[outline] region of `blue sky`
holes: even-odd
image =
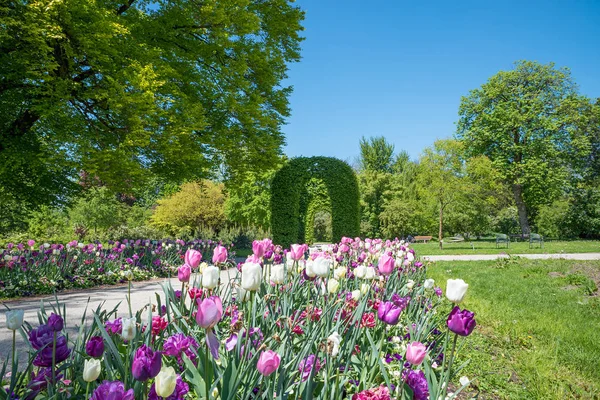
[[[498,71],[510,69],[515,61],[525,59],[569,67],[581,93],[594,98],[600,97],[600,0],[530,1],[460,1],[346,0],[296,0],[306,14],[302,61],[291,66],[288,82],[295,87],[290,99],[292,114],[283,129],[287,144],[283,150],[289,156],[333,156],[349,161],[355,160],[359,152],[359,139],[363,136],[385,136],[398,150],[405,149],[414,159],[438,138],[450,137],[454,133],[460,98],[479,86]]]

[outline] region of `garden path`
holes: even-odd
[[[600,260],[600,253],[558,253],[554,254],[484,254],[462,255],[433,255],[421,256],[422,259],[428,261],[480,261],[495,260],[500,258],[517,257],[532,259],[559,259],[582,260]]]
[[[102,302],[104,310],[111,310],[118,305],[118,316],[128,317],[127,291],[128,285],[119,285],[64,292],[57,295],[58,301],[61,305],[66,304],[66,326],[71,340],[75,338],[84,313],[86,317],[86,323],[90,324],[93,317],[93,312]],[[52,309],[50,304],[56,304],[55,296],[44,296],[33,298],[24,298],[0,302],[0,366],[11,353],[12,345],[12,331],[7,329],[5,315],[4,317],[5,306],[13,310],[25,310],[25,315],[24,319],[34,327],[38,326],[37,313],[43,303],[49,315]],[[163,294],[161,284],[170,279],[158,279],[153,281],[133,282],[131,292],[131,302],[133,311],[138,310],[150,301],[156,304],[156,298],[155,293]],[[28,348],[26,340],[17,333],[17,346],[19,353],[20,364],[24,364],[27,359],[26,352]],[[235,268],[221,271],[221,283],[223,284],[235,276],[236,272]],[[169,280],[175,289],[181,288],[181,284],[175,277]],[[195,275],[192,275],[190,282],[194,281]]]

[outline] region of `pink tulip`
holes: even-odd
[[[339,249],[341,253],[348,253],[350,249],[350,247],[346,244],[344,243],[340,245]]]
[[[185,264],[184,265],[178,268],[178,278],[180,282],[189,282],[191,274],[191,268],[189,265]]]
[[[267,238],[266,238],[262,240],[264,246],[265,252],[270,251],[268,250],[273,250],[273,244],[271,239]]]
[[[297,244],[293,244],[290,251],[291,257],[294,261],[297,261],[303,258],[304,258],[304,254],[306,250],[306,246],[305,244],[301,245]]]
[[[395,264],[395,259],[391,256],[386,253],[379,257],[378,268],[380,273],[387,276],[391,274],[393,271]]]
[[[271,350],[266,350],[261,353],[257,364],[257,368],[260,373],[265,377],[271,374],[276,371],[280,364],[280,358],[279,354]]]
[[[424,359],[427,353],[427,349],[426,346],[419,342],[411,342],[407,347],[406,353],[406,357],[405,357],[407,361],[414,365],[420,365]]]
[[[196,320],[199,326],[206,329],[211,329],[221,320],[223,313],[222,300],[217,296],[211,296],[202,300],[197,299],[198,306],[198,310],[196,314]]]
[[[221,245],[218,245],[214,250],[213,256],[212,260],[214,264],[221,263],[223,263],[227,261],[227,255],[228,257],[227,249]]]
[[[265,250],[265,243],[262,241],[254,240],[252,244],[253,254],[258,258],[260,258],[264,256]]]
[[[185,262],[185,264],[189,265],[192,269],[196,269],[199,265],[201,261],[202,257],[202,255],[199,251],[192,249],[188,249],[185,254],[184,258]]]
[[[35,245],[35,241],[31,239],[30,238],[27,242],[28,246],[33,247]]]

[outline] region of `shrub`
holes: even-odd
[[[550,205],[545,205],[540,208],[536,220],[537,232],[545,237],[554,238],[558,238],[568,236],[567,229],[565,229],[565,223],[569,210],[569,203],[565,200],[556,200]]]
[[[71,224],[75,227],[82,227],[86,229],[88,233],[96,238],[103,235],[109,228],[117,226],[124,222],[124,211],[125,205],[119,202],[114,194],[105,187],[93,187],[76,200],[69,212],[69,217]]]

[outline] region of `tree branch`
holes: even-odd
[[[116,15],[120,15],[127,11],[132,5],[135,1],[136,0],[128,0],[127,3],[120,6],[116,13],[118,14]]]

